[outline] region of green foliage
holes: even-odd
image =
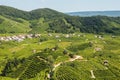
[[[26,33],[30,31],[31,30],[29,26],[29,22],[22,19],[20,19],[14,18],[14,20],[12,19],[7,18],[2,16],[0,16],[0,19],[4,19],[3,20],[0,25],[0,33]]]
[[[62,33],[73,33],[75,31],[71,28],[73,27],[67,24],[66,23],[63,19],[65,18],[61,19],[62,18],[55,20],[51,23],[48,25],[50,26],[48,30],[48,32]]]
[[[90,43],[85,43],[81,44],[80,45],[78,44],[71,44],[68,48],[68,50],[75,52],[80,51],[78,50],[83,50],[87,48],[91,47]]]
[[[48,63],[44,61],[45,60],[37,56],[32,56],[30,57],[28,58],[30,59],[25,59],[19,60],[15,59],[11,61],[8,62],[2,72],[2,76],[6,76],[10,77],[15,78],[19,77],[20,80],[28,79],[36,77],[37,74],[42,71],[46,69],[50,69],[48,68],[50,67]]]
[[[40,38],[40,42],[47,41],[49,39],[47,37],[41,36]]]
[[[25,27],[27,29],[28,28],[30,29],[22,32],[27,33],[25,32],[34,33],[41,33],[47,31],[45,32],[60,33],[71,33],[78,32],[91,33],[95,33],[99,34],[104,33],[114,34],[116,35],[120,34],[120,21],[119,23],[120,18],[118,17],[111,17],[99,16],[85,17],[81,17],[69,16],[65,14],[47,8],[34,10],[29,12],[23,11],[10,7],[4,6],[0,6],[0,15],[6,17],[6,18],[15,22],[19,23],[21,24],[17,24],[16,23],[10,24],[13,22],[11,22],[8,24],[7,24],[8,22],[3,22],[5,21],[4,20],[0,18],[0,25],[1,23],[0,27],[3,26],[7,28],[0,28],[0,32],[3,33],[19,33],[21,29],[20,27],[22,26]],[[13,27],[17,29],[12,29],[15,31],[8,31],[9,29],[9,27]],[[25,20],[27,20],[29,24],[30,25],[23,25]],[[14,24],[15,24],[17,25],[15,26],[13,25]],[[26,27],[24,26],[27,26],[27,28]],[[19,25],[19,29],[18,27]],[[21,20],[22,19],[24,20]],[[4,26],[3,24],[4,23]]]
[[[119,37],[120,31],[120,17],[107,17],[103,16],[83,17],[79,17],[69,16],[64,14],[47,8],[43,9],[34,10],[29,12],[23,11],[13,8],[4,6],[0,6],[0,33],[41,33],[41,37],[39,38],[25,39],[25,40],[21,42],[11,41],[6,42],[4,41],[0,41],[0,80],[13,80],[17,79],[22,80],[116,80],[114,79],[119,80],[120,78],[120,55],[120,45],[120,35]],[[98,38],[95,38],[95,35],[99,36],[98,34],[102,34],[103,38],[102,39]],[[91,78],[91,70],[93,70],[94,76],[95,74],[95,79]],[[104,33],[108,33],[116,35],[116,37],[115,38],[111,37],[112,36]],[[0,34],[0,36],[9,36],[10,34]],[[80,56],[84,59],[76,59],[76,56]],[[95,51],[96,47],[102,49],[99,51]],[[48,36],[47,32],[51,32],[52,36]],[[61,34],[64,33],[73,33],[76,32],[73,36],[73,34]],[[103,64],[106,60],[108,61],[107,65]],[[65,35],[70,35],[70,37],[66,38]],[[86,33],[84,35],[78,32],[82,32]],[[88,33],[97,33],[97,34],[87,34]],[[48,78],[48,74],[50,75],[50,79]],[[56,38],[57,34],[60,37]],[[56,65],[57,67],[54,66]]]
[[[97,33],[104,32],[104,29],[106,29],[106,24],[100,19],[102,18],[96,17],[86,17],[81,19],[82,26],[83,27],[79,29],[83,32],[93,33]]]
[[[108,66],[108,67],[111,71],[111,72],[115,74],[116,77],[120,77],[120,69],[119,69],[116,67],[112,65]]]
[[[38,73],[43,70],[49,67],[49,65],[48,65],[43,61],[39,61],[37,58],[35,62],[31,62],[31,63],[22,75],[21,77],[20,75],[20,79],[22,80],[27,79],[34,78],[37,74]]]
[[[25,60],[24,59],[18,60],[16,58],[13,60],[9,60],[6,65],[4,69],[3,70],[1,75],[4,76],[9,76],[10,73],[14,71],[18,68],[20,64],[24,63]]]
[[[29,16],[28,12],[19,10],[11,7],[5,6],[0,6],[0,15],[5,16],[11,16],[17,18],[29,19],[29,18],[30,14]]]
[[[55,76],[54,80],[74,80],[72,79],[76,80],[80,80],[81,78],[80,79],[80,74],[77,74],[77,72],[75,72],[73,68],[65,66],[63,66],[59,68],[57,72],[56,72],[54,76]],[[71,75],[71,76],[70,77],[70,75]]]
[[[109,70],[98,70],[93,72],[95,73],[95,76],[99,78],[100,77],[115,77],[115,75]],[[103,76],[103,74],[104,74],[104,75]]]
[[[0,25],[4,20],[5,19],[0,18]]]
[[[66,80],[93,80],[93,78],[91,78],[91,71],[92,69],[96,80],[115,80],[113,79],[119,80],[120,76],[120,67],[119,60],[120,58],[119,53],[120,49],[119,45],[120,43],[119,41],[120,37],[118,35],[114,38],[111,37],[111,35],[103,35],[104,40],[98,39],[100,38],[95,38],[95,34],[83,34],[85,35],[79,33],[75,33],[75,35],[69,34],[71,36],[68,38],[64,37],[68,34],[61,34],[51,33],[52,36],[48,36],[48,34],[41,34],[41,37],[37,38],[27,39],[21,42],[10,41],[6,42],[2,41],[0,43],[0,73],[4,76],[0,76],[0,79],[7,80],[12,80],[16,79],[23,80],[61,80],[65,79]],[[94,49],[96,48],[100,48],[103,50],[99,51],[95,51]],[[1,36],[8,36],[11,34],[1,34]],[[77,56],[81,56],[82,58],[74,60]],[[107,65],[104,64],[104,61],[108,61]],[[56,35],[59,35],[59,38],[55,38]],[[43,37],[43,41],[41,43],[40,41]],[[55,69],[55,65],[59,65],[56,68]],[[48,38],[44,42],[44,37],[45,39]],[[50,78],[48,78],[48,75],[50,75]],[[61,39],[61,41],[57,40]],[[35,50],[34,54],[33,50]],[[60,65],[57,64],[61,63]]]
[[[49,20],[60,17],[65,16],[65,14],[61,13],[51,9],[47,8],[42,8],[44,9],[37,9],[29,12],[31,16],[31,19],[38,19],[42,17],[46,20]]]

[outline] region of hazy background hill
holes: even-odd
[[[84,16],[82,17],[91,16],[98,16],[98,15],[102,16],[106,16],[115,17],[119,17],[120,15],[120,11],[85,11],[81,12],[74,12],[66,13],[73,16]]]
[[[120,34],[120,17],[112,17],[100,16],[86,17],[70,16],[66,14],[53,10],[48,8],[38,9],[31,11],[27,12],[27,11],[18,10],[18,9],[6,6],[0,6],[0,33],[42,33],[46,32],[57,33],[72,33],[76,32],[93,33],[101,34],[105,33],[116,34]]]

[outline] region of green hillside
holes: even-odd
[[[56,19],[59,15],[59,17],[64,16],[66,15],[64,14],[48,8],[46,8],[33,10],[28,12],[26,11],[18,10],[18,9],[7,6],[0,6],[0,15],[5,16],[9,16],[7,17],[11,16],[10,17],[18,18],[22,18],[28,20],[38,19],[42,17],[47,18],[45,19],[50,19],[56,17]]]
[[[76,28],[80,30],[80,32],[82,32],[87,33],[85,32],[90,33],[106,33],[119,34],[120,28],[120,23],[119,22],[120,18],[118,17],[112,17],[98,16],[95,16],[91,17],[72,17],[66,18],[67,22],[71,24],[73,26],[75,27],[73,28]]]
[[[120,34],[120,17],[108,17],[102,16],[84,17],[80,17],[70,16],[60,12],[58,12],[54,10],[48,8],[38,9],[31,11],[28,12],[19,10],[18,9],[6,6],[0,6],[0,15],[5,17],[5,18],[9,19],[8,21],[12,21],[11,25],[8,25],[7,20],[2,23],[2,19],[1,17],[0,23],[0,27],[5,26],[3,27],[7,29],[6,33],[10,33],[8,26],[9,28],[13,27],[12,23],[18,26],[14,26],[15,28],[15,33],[23,32],[26,33],[26,32],[33,33],[41,33],[45,32],[60,33],[72,33],[77,32],[90,33],[105,34],[103,33],[116,34]],[[24,24],[26,29],[27,26],[29,28],[30,26],[31,30],[32,31],[26,30],[24,29]],[[4,30],[0,28],[1,33],[2,32],[6,32]],[[13,21],[16,21],[17,23],[13,23]],[[17,24],[18,22],[20,24]],[[23,22],[25,23],[22,23]],[[25,31],[22,31],[23,30]]]
[[[0,33],[26,33],[30,31],[32,29],[28,26],[30,25],[29,22],[23,19],[19,18],[14,19],[14,20],[1,16],[0,17]]]
[[[83,34],[77,33],[74,35],[70,34],[70,37],[66,38],[67,37],[65,36],[69,34],[50,34],[53,36],[49,36],[48,34],[41,34],[41,37],[37,38],[29,39],[25,39],[24,41],[20,42],[13,41],[5,42],[1,42],[0,49],[0,79],[7,80],[119,80],[120,76],[120,46],[119,48],[120,42],[119,43],[120,36],[116,36],[115,38],[112,38],[111,35],[104,35],[103,38],[105,39],[98,38],[93,34]],[[56,35],[59,35],[59,38],[55,38]],[[95,35],[98,36],[100,35]]]
[[[0,80],[120,80],[120,17],[116,17],[96,16],[88,17],[70,16],[65,14],[48,8],[38,9],[30,11],[26,11],[18,10],[18,9],[6,6],[0,6]]]
[[[47,20],[54,20],[52,19],[57,18],[67,16],[67,15],[57,11],[47,8],[42,8],[44,9],[38,9],[30,11],[29,14],[31,15],[31,19],[38,19],[42,17],[44,17],[46,21]]]
[[[20,10],[17,9],[12,7],[6,6],[1,5],[0,8],[0,15],[5,16],[10,16],[16,18],[18,18],[29,19],[30,15],[29,16],[28,12]]]

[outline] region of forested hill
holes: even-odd
[[[86,17],[70,16],[65,14],[48,8],[38,9],[31,11],[27,12],[27,11],[18,10],[18,9],[6,6],[0,6],[0,33],[40,33],[47,32],[64,33],[72,33],[76,32],[93,33],[98,33],[96,34],[103,33],[118,34],[119,36],[120,32],[120,17],[112,17],[100,16]]]
[[[27,11],[18,10],[18,9],[6,6],[0,6],[0,15],[7,17],[9,16],[10,17],[18,18],[22,18],[26,20],[29,20],[38,19],[42,17],[49,18],[49,19],[53,17],[59,17],[60,15],[60,17],[66,14],[61,13],[51,9],[47,8],[38,9],[27,12]]]
[[[16,9],[16,8],[5,6],[1,5],[0,8],[0,15],[4,16],[8,16],[12,17],[17,18],[29,19],[30,15],[29,16],[29,12],[24,11]]]

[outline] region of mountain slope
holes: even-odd
[[[19,18],[17,20],[17,18],[13,20],[10,19],[2,16],[0,16],[0,33],[26,33],[30,31],[31,29],[29,26],[29,22]]]
[[[56,19],[50,23],[49,22],[49,27],[48,31],[52,32],[61,33],[72,33],[77,32],[92,33],[98,33],[96,34],[104,33],[119,34],[120,32],[120,22],[119,24],[120,18],[106,17],[99,16],[93,17],[76,17],[72,16],[74,17],[68,16],[70,17],[67,17]]]
[[[30,16],[28,12],[16,9],[16,8],[5,6],[1,5],[3,6],[0,6],[0,15],[5,16],[10,16],[15,18],[19,18],[28,19],[30,18]]]
[[[31,33],[41,33],[45,32],[62,33],[72,33],[76,32],[93,33],[101,34],[105,33],[118,34],[119,36],[120,32],[120,17],[110,17],[100,16],[86,17],[70,16],[54,10],[48,8],[38,9],[28,12],[19,10],[11,7],[4,6],[0,6],[0,15],[5,17],[7,21],[4,22],[4,25],[1,18],[0,29],[0,31],[6,33],[9,33],[12,31],[8,29],[12,29],[13,31],[11,32],[19,33],[19,32],[24,33],[28,32]],[[13,24],[12,25],[8,25],[8,20],[9,21],[13,21],[9,23],[9,24]],[[4,31],[3,26],[6,30],[6,32]],[[20,24],[13,23],[16,22]],[[12,27],[14,26],[13,25],[18,25],[16,26]],[[22,19],[22,21],[20,20],[18,19]],[[26,24],[23,23],[22,22],[25,22]]]
[[[44,17],[46,19],[51,19],[60,17],[64,16],[62,17],[66,16],[67,16],[67,15],[54,10],[47,8],[42,8],[44,9],[39,9],[33,10],[29,12],[31,16],[32,19],[38,19],[42,17]]]
[[[7,6],[0,6],[0,15],[10,17],[18,18],[22,18],[28,20],[38,19],[42,17],[46,18],[49,19],[47,18],[52,19],[50,18],[65,16],[66,14],[61,13],[54,10],[48,8],[38,9],[27,12],[28,11],[23,11],[18,9]]]

